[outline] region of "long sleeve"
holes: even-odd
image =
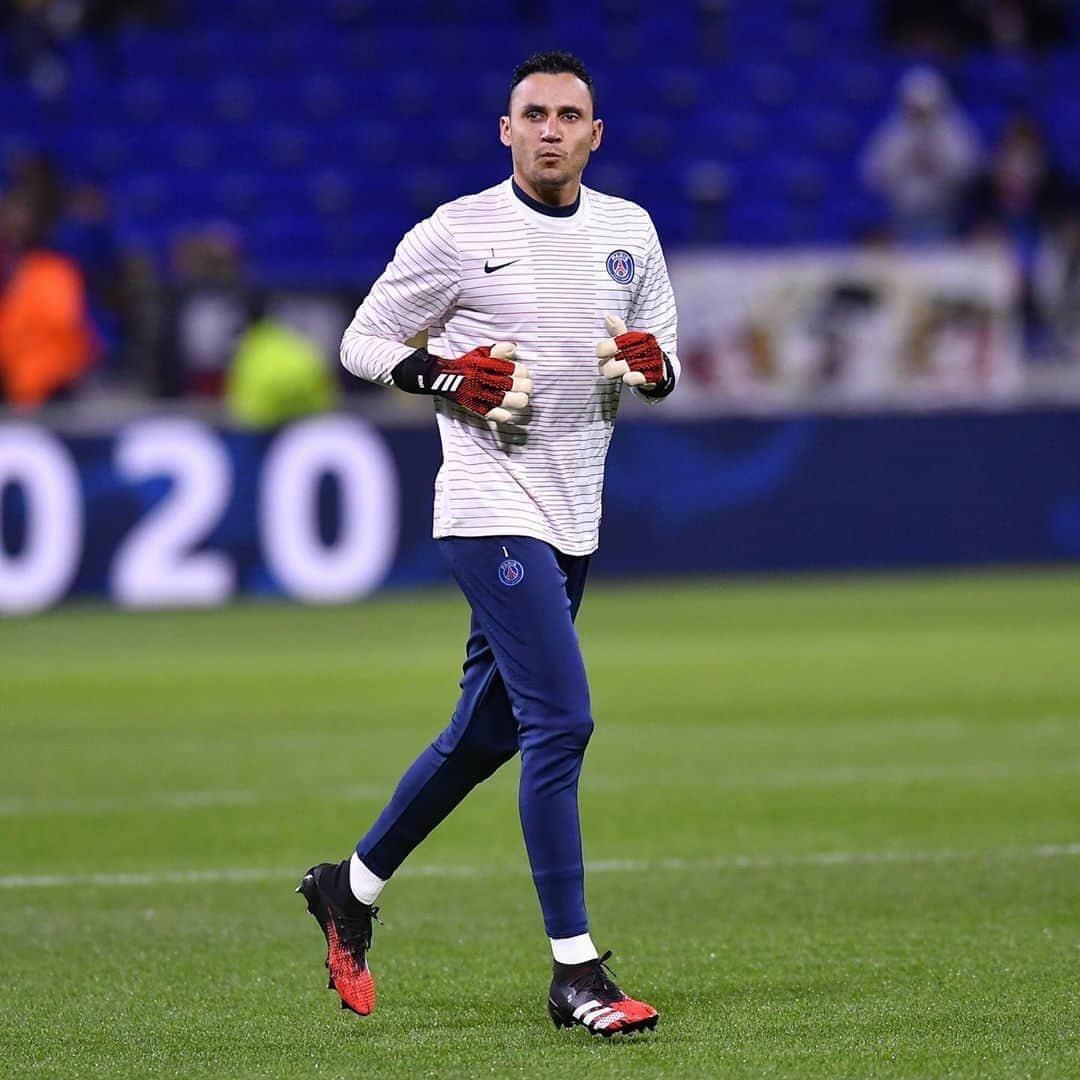
[[[938,131],[938,156],[943,177],[954,187],[959,187],[972,178],[978,167],[980,159],[980,147],[978,137],[970,123],[959,111],[953,111],[940,123]]]
[[[452,235],[438,212],[417,225],[407,233],[398,246],[394,257],[362,303],[344,334],[341,345],[341,362],[346,369],[358,377],[384,385],[392,385],[392,369],[414,350],[403,343],[417,333],[441,322],[456,302],[461,282],[460,256]]]
[[[632,329],[644,330],[652,333],[669,361],[674,379],[672,390],[677,386],[681,370],[677,352],[677,309],[664,255],[655,229],[650,221],[650,234],[645,267],[640,288],[635,298],[627,323]],[[664,399],[638,392],[637,396],[654,404]]]

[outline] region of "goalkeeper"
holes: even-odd
[[[513,176],[494,187],[443,205],[406,235],[343,336],[341,361],[351,373],[373,382],[433,397],[444,460],[435,482],[434,536],[473,613],[458,701],[448,725],[405,772],[385,809],[345,861],[314,865],[298,887],[327,936],[329,974],[344,1006],[365,1015],[375,1006],[375,989],[367,959],[379,892],[406,858],[475,786],[516,755],[521,757],[519,807],[526,848],[555,963],[547,1007],[555,1024],[607,1035],[656,1026],[657,1009],[620,991],[594,944],[586,911],[577,791],[582,761],[593,727],[587,679],[574,623],[598,537],[604,464],[621,395],[627,386],[650,402],[666,398],[678,381],[675,305],[662,251],[648,213],[632,203],[583,187],[580,175],[604,131],[595,115],[592,80],[580,61],[564,52],[535,55],[515,70],[499,139],[511,152]],[[427,328],[428,347],[415,351],[403,342]]]

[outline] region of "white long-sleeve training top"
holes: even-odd
[[[636,204],[582,187],[579,203],[569,213],[553,211],[530,199],[509,181],[443,205],[406,234],[344,334],[341,351],[343,366],[361,378],[391,386],[391,370],[413,351],[404,341],[427,328],[431,354],[455,358],[478,346],[507,340],[518,343],[516,359],[527,364],[534,390],[518,424],[497,425],[469,413],[443,398],[434,398],[444,460],[435,482],[434,536],[524,535],[545,541],[568,555],[585,555],[597,549],[604,464],[623,382],[602,377],[594,348],[607,334],[604,315],[620,314],[630,329],[653,332],[678,378],[676,306],[661,247],[649,215]]]

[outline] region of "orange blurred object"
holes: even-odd
[[[90,326],[82,274],[74,262],[59,254],[37,251],[26,254],[17,264],[0,298],[0,373],[6,402],[28,409],[38,405],[75,380],[87,367],[96,354],[98,341]]]

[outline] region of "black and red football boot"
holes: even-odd
[[[590,1033],[609,1037],[618,1033],[630,1033],[655,1027],[659,1018],[657,1010],[647,1003],[630,998],[615,984],[605,962],[612,956],[609,950],[602,957],[582,964],[572,965],[555,964],[548,1005],[549,1013],[556,1027],[584,1026]]]
[[[373,921],[377,921],[378,908],[361,902],[354,897],[349,886],[349,859],[339,864],[317,864],[307,872],[296,890],[306,898],[309,912],[316,918],[327,940],[327,958],[325,964],[329,971],[328,989],[335,989],[340,997],[342,1007],[365,1017],[374,1010],[376,999],[375,983],[367,963],[367,953],[371,946]]]

